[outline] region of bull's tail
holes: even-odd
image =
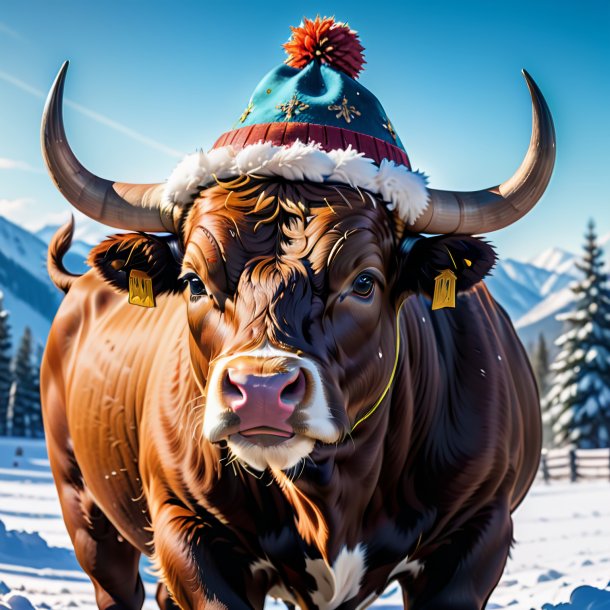
[[[72,214],[70,220],[58,229],[53,236],[49,245],[47,259],[47,268],[50,278],[57,287],[65,293],[67,293],[73,283],[80,275],[72,273],[66,270],[63,264],[63,257],[69,249],[71,245],[74,231],[74,218]]]

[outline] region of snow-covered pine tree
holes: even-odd
[[[555,341],[560,350],[551,368],[551,388],[544,402],[546,417],[552,425],[555,445],[573,444],[580,448],[608,447],[610,443],[610,291],[608,287],[608,278],[603,268],[602,250],[598,247],[594,221],[590,220],[586,234],[583,260],[577,264],[584,278],[572,288],[576,297],[574,310],[557,317],[566,322],[566,331]]]
[[[15,384],[15,393],[12,408],[7,419],[7,429],[14,436],[24,436],[31,437],[35,435],[33,427],[36,421],[40,421],[40,404],[39,395],[37,391],[36,370],[32,363],[33,339],[30,329],[26,327],[20,341],[13,363],[13,377]]]
[[[3,306],[3,295],[0,291],[0,436],[6,435],[6,421],[9,395],[12,379],[11,366],[11,351],[12,347],[11,343],[8,313]]]

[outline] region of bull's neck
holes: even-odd
[[[406,456],[398,456],[387,443],[394,391],[391,387],[375,412],[338,446],[317,446],[312,456],[313,464],[308,461],[303,473],[293,483],[320,513],[328,533],[323,554],[330,560],[336,557],[342,547],[354,548],[365,539],[372,537],[378,523],[384,522],[385,499],[396,483],[393,473],[402,472]],[[403,446],[410,444],[405,432]],[[294,500],[285,494],[290,503]]]

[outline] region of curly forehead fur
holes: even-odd
[[[369,192],[343,185],[338,185],[281,182],[245,176],[230,182],[221,182],[202,191],[195,201],[185,221],[183,233],[185,245],[199,250],[207,260],[206,250],[219,248],[227,271],[229,283],[236,284],[247,262],[272,255],[293,263],[307,259],[314,275],[322,274],[349,236],[359,232],[369,231],[368,237],[380,245],[385,255],[395,240],[394,219],[380,200]],[[230,245],[230,256],[224,256],[224,250]]]

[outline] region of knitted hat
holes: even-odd
[[[166,186],[165,196],[168,203],[188,203],[201,187],[214,183],[216,178],[224,179],[241,175],[276,176],[291,180],[343,183],[378,194],[406,222],[412,223],[427,208],[428,196],[424,175],[412,172],[406,152],[385,111],[376,97],[356,80],[364,62],[363,49],[355,31],[331,18],[317,18],[292,29],[292,38],[284,47],[288,55],[286,62],[268,73],[257,86],[235,128],[221,135],[209,153],[198,152],[185,158],[173,172]]]

